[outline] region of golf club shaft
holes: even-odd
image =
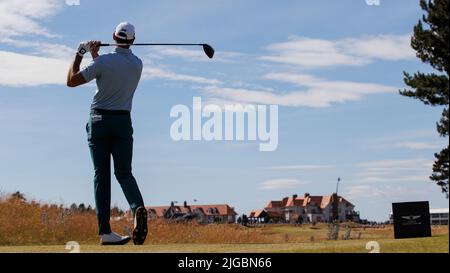
[[[188,44],[170,43],[138,43],[134,44],[132,44],[130,45],[133,46],[202,46],[205,44]],[[100,44],[100,46],[129,46],[130,44],[104,44]]]
[[[214,50],[210,45],[206,44],[202,44],[184,43],[144,43],[130,44],[126,44],[121,43],[117,44],[100,44],[100,46],[202,46],[205,53],[209,58],[213,58],[214,54]]]

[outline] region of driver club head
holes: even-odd
[[[213,58],[215,52],[213,48],[210,45],[206,44],[202,44],[203,48],[204,51],[207,56],[211,59]]]

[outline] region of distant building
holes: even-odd
[[[430,220],[432,225],[448,225],[449,223],[449,208],[444,208],[442,209],[430,209]]]
[[[248,216],[248,220],[252,223],[259,223],[264,222],[266,221],[268,217],[268,213],[264,210],[254,210],[256,211],[251,211]]]
[[[237,213],[233,210],[235,209],[226,204],[198,205],[188,205],[185,201],[183,206],[177,206],[172,203],[170,206],[154,206],[146,207],[150,218],[159,218],[174,219],[186,217],[195,217],[199,222],[204,223],[232,223],[236,222],[236,217]]]
[[[354,211],[355,206],[344,198],[335,194],[322,196],[313,196],[307,193],[303,196],[293,195],[290,197],[286,197],[281,200],[270,201],[266,206],[264,210],[269,216],[264,217],[266,222],[271,220],[270,213],[276,218],[280,217],[285,222],[330,222],[334,220],[343,222],[346,221],[359,221],[359,214]],[[258,211],[252,211],[255,213]]]

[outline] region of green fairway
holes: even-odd
[[[86,253],[115,253],[119,252],[126,253],[162,253],[185,252],[233,252],[237,253],[260,252],[303,253],[359,253],[370,252],[366,248],[367,240],[350,240],[344,241],[341,240],[337,241],[328,241],[300,243],[260,244],[157,244],[138,246],[130,244],[123,246],[103,246],[90,244],[80,245],[80,251]],[[377,240],[380,246],[380,253],[420,253],[424,252],[429,253],[449,253],[449,235],[441,235],[430,238],[404,239],[400,240],[388,239]],[[0,247],[0,252],[12,252],[27,253],[31,252],[48,253],[68,253],[64,245],[50,245],[46,246],[6,246]]]

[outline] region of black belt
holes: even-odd
[[[130,115],[130,112],[126,110],[115,110],[97,109],[91,109],[91,114],[104,115]]]

